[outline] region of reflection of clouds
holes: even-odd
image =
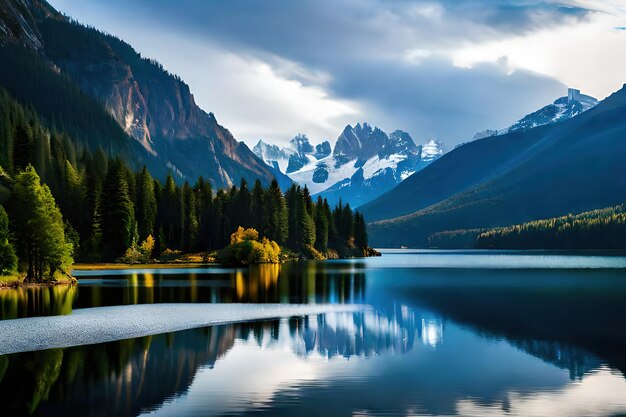
[[[554,416],[583,417],[603,417],[626,413],[626,386],[620,377],[604,367],[593,372],[580,381],[566,385],[562,389],[542,392],[535,392],[531,395],[526,395],[513,391],[509,392],[505,401],[497,404],[484,404],[472,399],[464,399],[457,403],[457,413],[464,416],[476,416],[484,417],[509,415],[550,417]],[[616,402],[619,397],[623,400]]]
[[[402,306],[386,312],[367,311],[362,314],[327,314],[236,326],[237,341],[223,352],[213,368],[201,367],[188,392],[155,411],[154,415],[218,415],[266,410],[269,415],[314,415],[321,410],[330,415],[379,415],[382,409],[394,415],[481,416],[607,416],[626,411],[626,385],[622,377],[603,368],[585,375],[582,380],[571,382],[558,371],[505,342],[478,338],[421,312]],[[369,409],[363,398],[363,391],[375,395],[375,409]],[[446,349],[432,349],[440,346],[446,332]],[[341,356],[358,360],[336,360]],[[393,357],[406,352],[407,358]]]

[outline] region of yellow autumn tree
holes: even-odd
[[[275,263],[279,263],[281,250],[279,246],[276,242],[264,237],[260,240],[258,231],[252,228],[246,229],[239,227],[231,236],[230,245],[222,250],[218,254],[218,260],[223,263],[245,265],[254,264]]]

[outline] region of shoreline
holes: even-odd
[[[17,277],[13,280],[9,281],[0,281],[0,291],[10,289],[24,288],[23,289],[48,287],[49,288],[57,286],[66,285],[77,285],[79,281],[75,278],[51,281],[41,282],[24,282],[22,277]]]
[[[192,267],[206,267],[223,265],[217,262],[153,262],[149,263],[130,264],[126,263],[75,263],[71,270],[82,271],[114,270],[135,269],[182,269]]]
[[[203,262],[185,261],[154,261],[156,262],[140,263],[77,263],[72,266],[72,271],[100,271],[115,270],[138,269],[175,269],[198,268],[206,268],[218,266],[226,266],[243,267],[251,265],[229,265],[214,261]],[[6,289],[51,287],[63,285],[78,285],[78,280],[74,277],[59,280],[42,282],[25,282],[23,276],[4,276],[0,278],[0,291]],[[381,256],[380,252],[368,247],[367,255],[362,258],[368,257]],[[280,263],[291,262],[297,262],[304,259],[297,257],[291,257]],[[323,260],[334,260],[343,258],[336,258],[330,257]],[[352,257],[344,259],[355,259],[358,257]]]

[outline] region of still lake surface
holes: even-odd
[[[257,266],[243,269],[215,267],[185,269],[78,272],[79,287],[0,291],[0,318],[6,320],[32,316],[71,314],[74,309],[105,306],[156,303],[350,303],[370,305],[374,308],[356,313],[338,313],[210,327],[103,344],[0,356],[0,415],[71,416],[205,416],[210,415],[387,416],[626,416],[626,255],[617,253],[583,252],[512,252],[387,250],[381,258]]]

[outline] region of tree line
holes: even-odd
[[[476,248],[529,249],[626,249],[626,203],[618,206],[586,212],[576,215],[570,214],[559,217],[528,222],[523,224],[489,230],[478,235],[476,242]]]
[[[251,186],[244,180],[229,189],[214,190],[210,182],[200,177],[195,183],[178,184],[170,174],[163,183],[153,178],[146,167],[136,172],[120,158],[113,157],[100,148],[94,152],[74,141],[67,134],[49,130],[33,111],[25,109],[4,93],[0,91],[0,202],[8,209],[12,240],[21,263],[33,256],[30,277],[39,278],[57,271],[68,262],[68,252],[81,261],[113,261],[134,250],[147,250],[152,258],[168,250],[187,252],[214,251],[229,244],[231,235],[239,227],[256,229],[260,235],[307,256],[332,250],[339,256],[361,255],[368,245],[364,216],[341,203],[332,208],[322,199],[313,200],[307,188],[294,185],[284,194],[275,180],[266,187],[258,180]],[[36,213],[46,213],[47,229],[58,236],[58,244],[64,248],[56,259],[42,262],[36,254],[45,250],[29,248],[26,242],[39,237],[25,235],[23,219]],[[7,189],[11,189],[11,196],[7,199]],[[0,251],[3,243],[0,229]]]

